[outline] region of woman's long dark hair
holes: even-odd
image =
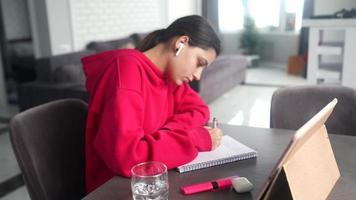
[[[189,37],[189,45],[202,48],[203,49],[214,49],[218,56],[220,52],[220,40],[216,33],[207,21],[202,17],[198,15],[191,15],[180,18],[176,20],[165,29],[162,29],[154,31],[149,34],[140,42],[136,48],[137,49],[142,52],[152,48],[158,44],[167,42],[174,37],[184,35]]]

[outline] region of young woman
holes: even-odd
[[[90,192],[114,176],[119,175],[130,177],[130,168],[137,163],[154,160],[163,162],[171,169],[189,162],[195,158],[199,151],[209,151],[219,146],[222,135],[221,129],[204,127],[209,119],[209,109],[196,92],[191,89],[188,83],[194,80],[199,80],[203,69],[209,66],[220,52],[220,41],[216,34],[206,20],[199,16],[193,15],[178,19],[165,29],[158,30],[149,34],[136,49],[114,50],[86,57],[82,61],[87,79],[86,86],[90,96],[86,133],[86,175],[87,191]]]

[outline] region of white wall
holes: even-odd
[[[201,9],[201,0],[167,0],[167,11],[168,23],[170,23],[174,21],[176,19],[180,17],[188,15],[197,14],[201,15],[202,10]]]
[[[137,32],[146,32],[154,29],[164,27],[167,23],[167,5],[165,0],[146,0],[144,1],[138,0],[68,0],[29,0],[29,5],[30,17],[36,57],[38,58],[52,55],[56,55],[84,49],[87,43],[94,40],[105,40],[114,39],[127,36],[132,33]]]
[[[36,48],[36,57],[61,54],[84,49],[87,43],[94,41],[116,39],[127,36],[133,33],[149,32],[159,28],[163,28],[169,25],[169,23],[182,16],[201,13],[201,0],[144,0],[66,0],[29,0],[30,4],[31,25],[34,27],[34,40]]]
[[[50,40],[51,51],[51,55],[56,55],[66,53],[73,51],[72,31],[69,4],[68,0],[46,0],[46,5],[48,21]]]
[[[323,15],[332,14],[344,8],[347,9],[356,8],[356,1],[354,0],[314,0],[314,14],[317,15]]]
[[[1,13],[3,16],[4,24],[5,28],[5,32],[8,40],[19,39],[30,38],[30,28],[28,18],[27,2],[23,0],[2,0],[2,9]]]
[[[78,50],[83,49],[88,42],[95,40],[101,40],[116,39],[121,37],[125,37],[135,32],[145,32],[164,27],[167,23],[167,18],[166,9],[167,5],[165,0],[119,0],[70,0],[71,17],[73,36],[74,50]]]
[[[136,32],[149,32],[156,29],[166,27],[173,21],[178,18],[186,15],[199,14],[201,11],[200,0],[144,0],[108,0],[104,1],[100,0],[70,0],[71,16],[71,20],[73,31],[74,50],[78,50],[84,48],[87,43],[94,40],[101,40],[116,39],[121,37],[125,37]]]

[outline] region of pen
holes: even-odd
[[[217,122],[218,124],[216,117],[213,117],[213,127],[211,128],[217,128]]]

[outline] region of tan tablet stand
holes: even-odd
[[[263,199],[287,199],[302,200],[306,199],[319,200],[326,199],[340,176],[340,174],[333,152],[325,125],[321,125],[319,129],[299,144],[295,151],[290,153],[288,157],[285,161],[281,169],[279,169],[276,175],[266,191]]]

